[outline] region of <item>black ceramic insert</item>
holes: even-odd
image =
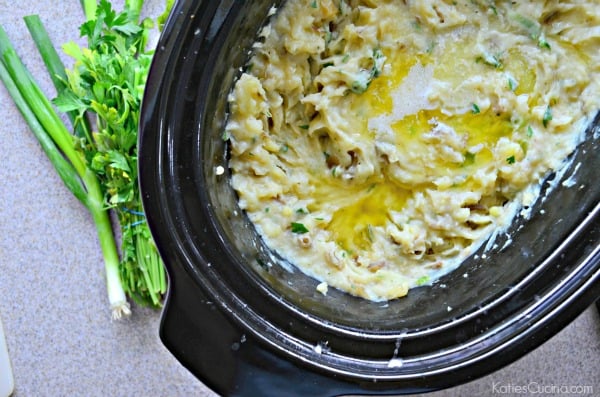
[[[139,170],[144,206],[150,227],[169,274],[169,291],[161,322],[160,337],[172,354],[203,382],[221,395],[256,396],[331,396],[343,394],[406,394],[450,387],[483,376],[519,358],[559,331],[600,296],[600,205],[598,117],[587,132],[588,138],[573,156],[567,178],[576,171],[574,188],[560,185],[538,205],[530,222],[517,221],[510,232],[513,242],[505,247],[502,240],[484,259],[471,259],[432,286],[410,290],[408,297],[385,303],[369,302],[331,289],[326,297],[314,290],[318,282],[285,266],[264,245],[236,201],[236,196],[229,184],[226,142],[221,138],[227,115],[227,96],[237,75],[241,73],[259,29],[268,21],[269,10],[283,1],[200,0],[178,1],[160,39],[145,93],[140,131]]]

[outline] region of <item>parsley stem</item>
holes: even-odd
[[[168,18],[172,8],[174,6],[175,0],[166,0],[166,6],[164,11],[157,19],[158,27],[161,32]]]
[[[125,0],[125,9],[128,10],[130,19],[133,20],[137,21],[139,18],[144,1],[142,0]]]
[[[96,14],[97,6],[97,0],[80,0],[80,3],[84,12],[86,20],[89,21],[94,19]]]

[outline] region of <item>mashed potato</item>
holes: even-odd
[[[496,232],[507,227],[521,208],[533,204],[543,177],[560,166],[582,138],[584,130],[599,109],[600,77],[600,8],[597,1],[453,1],[288,0],[261,32],[247,70],[239,77],[229,98],[230,112],[225,137],[230,140],[232,185],[239,195],[239,203],[270,247],[311,277],[321,281],[319,291],[326,293],[328,285],[369,300],[387,300],[405,296],[410,288],[429,283],[458,266]]]

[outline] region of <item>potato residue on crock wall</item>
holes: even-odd
[[[600,11],[597,1],[448,1],[288,0],[261,32],[248,66],[229,96],[230,115],[224,136],[230,140],[232,185],[239,195],[239,202],[269,247],[321,283],[376,302],[405,296],[410,288],[432,282],[459,265],[497,231],[507,228],[521,207],[532,205],[542,179],[560,166],[581,140],[585,129],[599,108],[600,56]]]

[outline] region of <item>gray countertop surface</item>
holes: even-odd
[[[0,315],[3,323],[15,378],[15,396],[214,396],[212,392],[180,365],[160,342],[158,335],[160,312],[133,306],[133,316],[122,322],[111,321],[106,297],[103,262],[93,223],[87,212],[63,185],[15,107],[4,86],[0,84],[0,107],[3,117],[0,127],[0,157],[3,161],[0,170]],[[430,394],[434,396],[479,396],[536,394],[551,395],[562,386],[573,386],[579,394],[600,396],[600,318],[594,307],[590,307],[566,328],[541,346],[514,363],[492,374],[460,386]],[[78,39],[78,27],[84,18],[77,0],[54,1],[43,0],[16,2],[0,0],[0,23],[8,33],[21,56],[48,95],[55,95],[22,20],[24,15],[39,14],[56,45]],[[149,15],[159,15],[163,1],[147,1],[145,12]],[[120,10],[122,1],[114,1]],[[519,391],[520,386],[530,387]]]

